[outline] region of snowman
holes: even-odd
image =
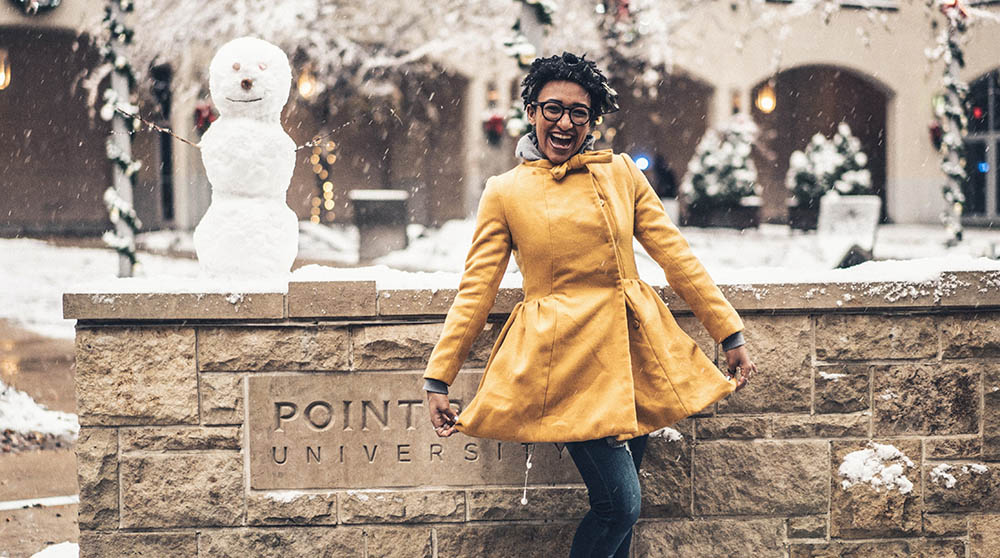
[[[287,100],[291,83],[291,71],[286,54],[276,46],[258,38],[244,37],[230,41],[219,49],[211,62],[209,80],[211,96],[221,116],[211,125],[199,144],[205,169],[212,188],[212,202],[194,232],[194,243],[202,271],[209,277],[236,279],[273,279],[287,276],[298,251],[298,218],[286,203],[286,192],[294,170],[296,145],[280,125],[281,112]]]

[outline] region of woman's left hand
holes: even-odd
[[[741,390],[748,382],[753,375],[757,370],[756,366],[751,360],[745,345],[744,345],[725,351],[725,355],[727,363],[727,367],[730,374],[737,379],[736,391]]]

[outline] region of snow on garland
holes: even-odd
[[[749,117],[738,113],[716,130],[708,130],[698,145],[695,153],[688,165],[688,172],[681,187],[689,205],[707,207],[731,207],[739,205],[742,199],[751,196],[760,195],[762,189],[757,181],[757,172],[750,155],[759,129]]]
[[[963,140],[967,130],[967,121],[965,111],[966,100],[969,90],[968,84],[961,80],[959,73],[965,64],[961,43],[967,27],[968,14],[959,0],[928,0],[934,3],[947,18],[947,26],[938,34],[936,47],[926,53],[931,60],[942,60],[944,64],[942,82],[945,90],[935,103],[935,117],[941,130],[941,141],[939,149],[942,157],[940,167],[947,178],[941,190],[947,205],[941,217],[951,238],[948,244],[956,244],[961,241],[963,232],[961,220],[965,199],[962,186],[968,178],[965,169],[965,149]]]
[[[827,138],[821,134],[815,134],[805,150],[797,150],[792,153],[786,178],[786,186],[796,200],[799,207],[818,207],[820,198],[829,191],[834,190],[842,195],[871,194],[871,172],[867,169],[868,157],[861,149],[860,140],[851,134],[850,126],[842,122],[837,126],[837,131],[832,138]]]
[[[129,115],[138,114],[138,107],[130,102],[131,92],[136,83],[133,67],[123,52],[125,46],[131,44],[134,32],[123,22],[123,15],[135,10],[132,0],[109,0],[105,8],[104,25],[107,40],[99,49],[105,64],[113,71],[110,84],[103,94],[103,104],[99,113],[102,119],[112,123],[112,131],[106,142],[106,156],[114,166],[114,185],[107,189],[103,197],[114,230],[105,232],[102,238],[107,245],[120,254],[119,276],[132,276],[138,263],[134,238],[142,226],[131,203],[136,174],[143,167],[140,161],[132,159],[132,133],[140,128],[142,121]]]
[[[557,9],[556,3],[551,0],[515,0],[518,2],[534,8],[535,14],[539,22],[543,25],[551,25],[553,22],[553,17]]]

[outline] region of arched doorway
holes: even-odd
[[[82,234],[99,233],[110,226],[102,200],[103,191],[110,183],[111,166],[105,154],[105,140],[108,135],[108,126],[103,120],[90,118],[85,92],[78,81],[82,72],[96,65],[99,58],[86,39],[68,31],[19,27],[0,28],[0,49],[4,50],[11,77],[9,85],[0,92],[0,174],[3,178],[3,194],[0,198],[0,232],[6,235],[60,233]]]
[[[607,116],[604,128],[614,150],[630,154],[634,160],[644,156],[649,164],[646,175],[661,197],[674,197],[699,140],[704,134],[708,125],[708,115],[714,90],[712,86],[683,74],[668,74],[656,87],[654,96],[643,94],[642,89],[633,83],[612,83],[620,95],[621,111]]]
[[[997,154],[1000,147],[1000,77],[1000,70],[995,70],[977,78],[970,86],[967,105],[968,131],[965,141],[966,153],[966,170],[968,178],[962,188],[966,199],[963,215],[963,223],[974,225],[992,225],[1000,221],[1000,181],[997,176],[1000,171],[1000,161]]]
[[[289,191],[289,204],[302,220],[315,216],[323,223],[351,223],[354,215],[348,192],[355,189],[396,189],[409,191],[408,210],[410,222],[437,226],[449,220],[465,217],[464,192],[464,152],[467,142],[472,140],[464,127],[465,109],[463,98],[468,88],[468,80],[462,76],[441,71],[438,75],[405,76],[394,104],[382,98],[348,98],[337,102],[336,112],[323,105],[313,107],[303,102],[289,103],[287,127],[300,135],[302,130],[322,135],[334,131],[324,142],[334,146],[334,157],[325,162],[308,150],[302,150]],[[312,137],[305,135],[300,142]],[[313,209],[322,206],[322,212]]]
[[[833,135],[839,123],[847,122],[867,156],[874,190],[883,200],[882,219],[886,220],[886,144],[887,107],[891,92],[874,81],[846,68],[821,65],[809,65],[782,71],[772,78],[756,83],[751,92],[751,99],[756,100],[762,89],[770,83],[774,90],[773,110],[765,112],[754,103],[751,109],[754,120],[761,130],[754,156],[763,190],[764,205],[762,219],[771,222],[786,222],[786,199],[790,197],[784,182],[791,154],[805,147],[813,135],[818,133],[828,137]]]

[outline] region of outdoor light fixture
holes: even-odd
[[[11,65],[9,60],[8,51],[4,49],[0,49],[0,91],[5,89],[11,84]]]
[[[312,73],[310,64],[306,64],[303,68],[300,74],[297,82],[297,86],[300,96],[306,100],[311,100],[315,95],[317,91],[317,83],[314,74]]]
[[[638,156],[634,161],[638,169],[644,171],[649,168],[650,164],[648,157],[644,156]]]
[[[765,84],[758,90],[755,102],[755,106],[764,114],[769,114],[775,110],[776,106],[776,95],[775,90],[772,84],[769,82]]]

